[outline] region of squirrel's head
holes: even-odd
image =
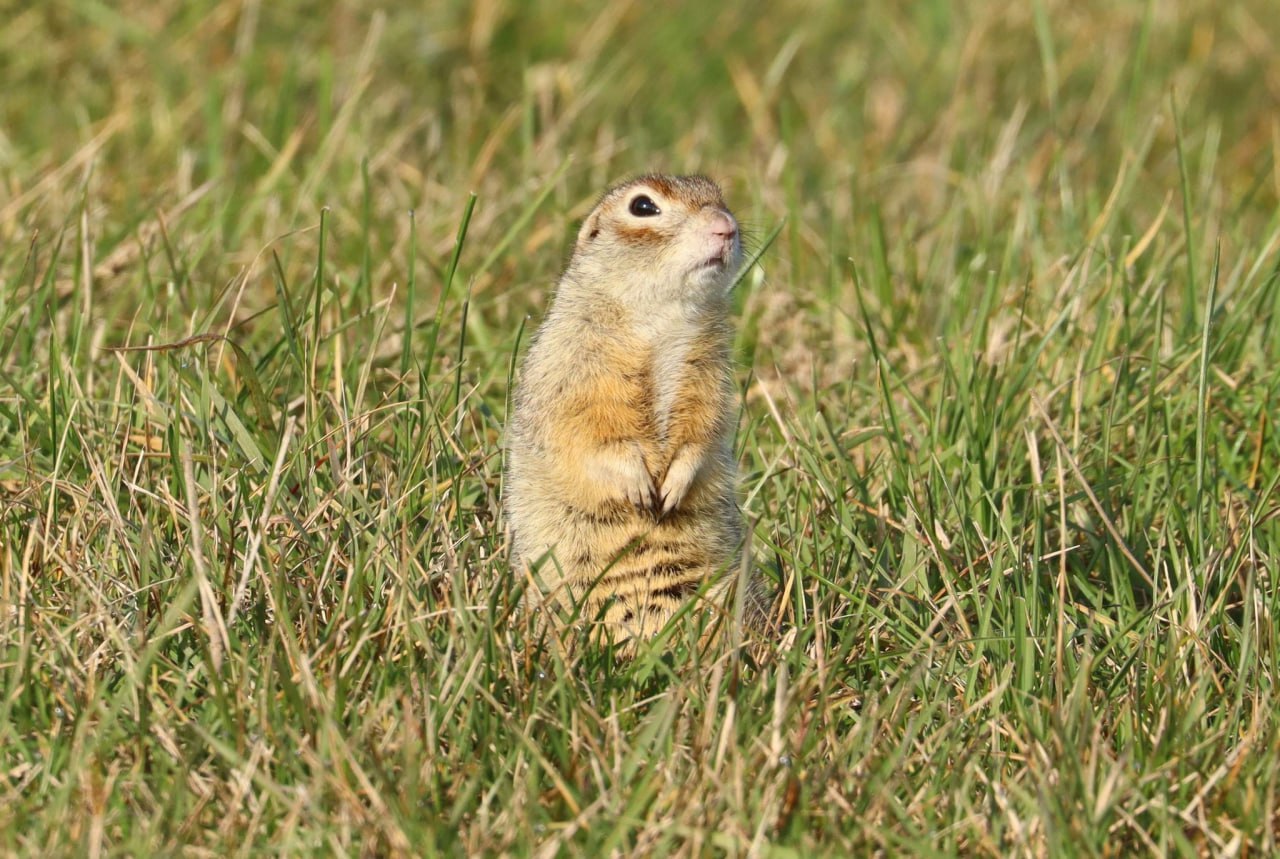
[[[725,205],[719,186],[703,176],[646,175],[607,190],[581,226],[569,268],[570,278],[580,286],[608,291],[611,296],[635,305],[681,301],[697,304],[725,296],[742,264],[742,252],[738,223]]]

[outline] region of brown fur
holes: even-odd
[[[528,573],[535,590],[529,605],[579,606],[582,621],[603,620],[602,632],[618,640],[649,638],[692,598],[719,620],[729,614],[745,533],[736,500],[737,471],[730,444],[736,415],[727,291],[742,259],[735,226],[714,183],[700,177],[647,177],[610,189],[586,219],[552,305],[526,357],[510,423],[504,503],[516,562]],[[763,619],[760,582],[752,575],[745,595],[749,620]],[[662,209],[654,218],[631,215],[628,203],[643,192]]]

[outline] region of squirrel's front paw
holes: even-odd
[[[679,506],[686,496],[693,483],[701,464],[699,459],[690,448],[685,448],[672,462],[663,481],[659,494],[661,506],[659,516],[664,517]]]
[[[643,457],[636,448],[623,453],[610,455],[596,454],[593,470],[598,481],[613,490],[611,494],[620,494],[640,512],[655,514],[658,508],[658,496],[656,488],[644,462]]]

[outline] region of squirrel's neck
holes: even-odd
[[[580,288],[575,284],[568,289],[561,289],[548,314],[552,316],[567,317],[597,330],[614,329],[620,332],[633,332],[647,341],[654,342],[678,332],[692,333],[720,327],[726,323],[728,315],[728,299],[723,296],[706,296],[696,301],[663,301],[643,302],[625,301],[609,295]]]

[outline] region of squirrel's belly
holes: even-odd
[[[584,510],[567,504],[555,521],[555,534],[546,541],[555,559],[542,565],[556,570],[562,587],[574,601],[596,608],[609,601],[629,604],[638,609],[647,605],[670,609],[697,595],[705,583],[724,573],[733,564],[741,534],[735,511],[720,504],[704,504],[677,511],[661,520],[620,503]]]

